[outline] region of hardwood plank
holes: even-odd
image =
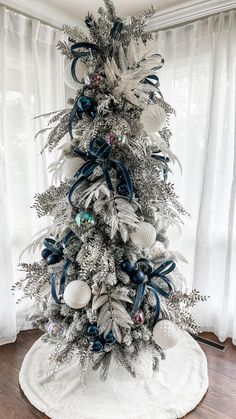
[[[233,418],[229,416],[219,412],[216,410],[208,406],[203,403],[202,403],[194,409],[194,411],[185,416],[185,419],[233,419]]]

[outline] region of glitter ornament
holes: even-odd
[[[72,280],[66,287],[64,293],[64,300],[66,304],[70,307],[74,309],[79,309],[84,307],[87,305],[91,298],[91,290],[87,283],[83,281],[79,280]]]
[[[162,349],[166,350],[173,347],[179,342],[180,338],[180,330],[172,321],[168,320],[162,320],[158,322],[157,322],[153,330],[153,338],[154,340]]]
[[[140,310],[138,310],[132,317],[133,322],[138,325],[142,325],[144,322],[145,321],[143,312]]]
[[[46,327],[47,332],[49,335],[51,339],[56,340],[64,337],[67,329],[66,324],[57,320],[52,320],[50,321],[49,321]]]
[[[95,222],[95,218],[92,212],[86,210],[77,214],[75,218],[76,224],[79,226],[77,227],[82,227],[86,230],[94,226]]]
[[[155,229],[152,224],[145,222],[140,222],[138,225],[136,230],[130,234],[130,237],[133,243],[137,246],[144,248],[151,248],[156,238],[156,233]]]
[[[64,163],[63,166],[63,170],[64,174],[67,179],[72,179],[76,173],[81,167],[85,162],[84,160],[78,157],[74,157],[72,158],[67,158]]]

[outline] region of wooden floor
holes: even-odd
[[[202,345],[202,347],[206,354],[208,361],[210,386],[206,395],[198,407],[192,412],[185,417],[185,419],[236,419],[236,347],[233,347],[229,338],[225,343],[228,349],[223,353],[217,350]],[[34,342],[40,335],[40,331],[34,330],[19,333],[16,343],[5,345],[0,347],[0,419],[21,419],[46,418],[46,416],[32,407],[19,388],[18,379],[18,372],[25,354]],[[217,340],[214,335],[205,333],[204,337]]]

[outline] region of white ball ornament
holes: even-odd
[[[178,343],[181,338],[181,332],[180,330],[172,321],[168,320],[162,320],[158,322],[157,322],[153,330],[153,338],[156,343],[157,344],[164,350],[166,350],[173,347]]]
[[[73,178],[75,174],[85,162],[84,160],[78,157],[74,157],[70,158],[67,158],[63,164],[63,172],[65,176],[67,179],[71,179]]]
[[[133,232],[131,233],[130,237],[132,241],[134,244],[143,248],[151,248],[155,241],[156,237],[156,231],[152,224],[145,222],[141,222],[137,225],[137,229]]]
[[[72,280],[66,287],[64,293],[64,300],[66,304],[70,307],[74,309],[79,309],[84,307],[87,305],[91,298],[91,290],[89,286],[86,282],[79,280]]]

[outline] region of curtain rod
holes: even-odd
[[[40,18],[38,18],[34,16],[21,11],[21,10],[13,8],[13,7],[6,5],[2,3],[0,3],[0,6],[4,7],[8,10],[16,13],[28,18],[33,19],[39,20],[42,24],[49,26],[54,29],[60,30],[61,32],[62,28],[61,27],[54,25]]]

